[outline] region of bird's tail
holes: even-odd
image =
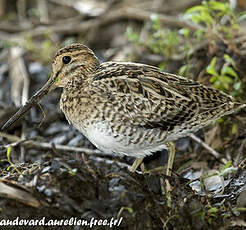
[[[232,108],[225,113],[225,115],[228,115],[238,111],[244,108],[246,108],[246,104],[244,104],[237,102],[233,102],[233,104]]]

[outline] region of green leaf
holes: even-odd
[[[230,7],[228,3],[224,3],[216,1],[209,1],[209,8],[210,6],[213,10],[217,10],[220,11],[225,12],[231,9],[230,8]]]
[[[218,123],[223,123],[224,121],[224,119],[222,118],[220,118],[218,119],[217,120]]]
[[[208,66],[206,70],[207,73],[212,75],[217,76],[219,75],[217,71],[213,68],[210,66]]]
[[[235,62],[234,61],[228,54],[224,54],[224,58],[226,62],[232,64],[230,65],[235,66]]]
[[[140,39],[140,35],[138,33],[134,32],[132,27],[128,26],[126,29],[126,32],[125,33],[128,40],[135,43],[141,43]]]
[[[238,18],[239,23],[240,22],[246,19],[246,11],[242,12],[241,12]]]
[[[180,67],[178,73],[180,75],[184,75],[184,74],[188,68],[188,65],[184,65]]]
[[[210,63],[210,66],[214,68],[214,67],[216,63],[217,58],[215,57],[213,57]]]
[[[204,11],[202,12],[201,13],[201,18],[202,22],[203,22],[207,25],[209,25],[213,24],[214,19],[213,21],[213,19],[208,12]]]
[[[193,14],[191,18],[192,21],[197,24],[201,22],[202,21],[201,14]]]
[[[218,212],[218,208],[216,207],[211,207],[208,211],[208,213],[212,214],[213,213],[217,213]]]
[[[8,162],[11,163],[10,155],[11,153],[11,147],[10,145],[7,149],[7,154],[6,154]]]
[[[232,67],[228,66],[223,66],[222,70],[221,71],[222,75],[228,75],[232,76],[236,78],[238,78],[238,75],[237,74]]]
[[[217,76],[213,76],[210,78],[210,82],[213,83],[216,81],[217,81],[218,77]]]
[[[220,80],[222,83],[229,84],[233,82],[233,81],[230,77],[226,75],[222,75],[220,78]]]
[[[226,169],[232,166],[232,162],[231,161],[227,161],[225,165],[224,164],[224,169]]]
[[[218,72],[215,70],[216,57],[213,57],[209,65],[207,66],[206,71],[207,73],[212,75],[215,76],[219,76]]]
[[[206,7],[202,5],[198,5],[193,7],[192,7],[187,10],[186,9],[185,15],[186,15],[196,12],[200,12],[206,10]]]

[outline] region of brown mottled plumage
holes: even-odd
[[[92,51],[82,44],[73,44],[59,50],[55,56],[53,63],[53,75],[42,89],[43,93],[38,92],[31,100],[36,103],[46,93],[57,87],[64,87],[60,102],[60,106],[68,121],[86,136],[93,144],[104,152],[129,155],[141,159],[155,151],[166,148],[166,143],[178,139],[207,125],[212,121],[220,117],[232,113],[246,105],[237,102],[230,96],[220,91],[204,86],[197,82],[172,74],[161,72],[158,68],[142,64],[122,62],[107,62],[100,64],[97,58]],[[30,106],[26,106],[17,116],[28,110]],[[133,169],[137,168],[138,163]]]

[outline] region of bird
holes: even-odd
[[[144,157],[163,149],[169,149],[169,159],[166,174],[170,176],[175,152],[174,141],[206,126],[222,116],[230,114],[244,108],[246,104],[238,102],[231,96],[219,90],[203,85],[196,81],[180,76],[162,71],[156,67],[140,63],[126,62],[117,62],[109,61],[100,63],[94,52],[85,45],[78,43],[73,43],[62,48],[55,54],[52,66],[52,74],[44,86],[14,115],[3,125],[2,130],[7,128],[27,112],[33,105],[38,103],[44,96],[57,88],[63,88],[60,100],[60,107],[69,123],[81,132],[93,144],[101,151],[111,154],[131,156],[136,158],[130,170],[134,173],[142,162]]]

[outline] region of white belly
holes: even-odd
[[[78,125],[74,124],[75,127],[87,137],[90,141],[92,143],[99,149],[106,153],[112,154],[113,153],[123,155],[131,156],[139,158],[139,157],[143,157],[147,155],[151,155],[152,153],[153,152],[165,149],[167,148],[165,144],[159,144],[156,146],[151,145],[151,146],[147,144],[147,140],[145,144],[135,144],[129,143],[129,140],[127,136],[120,136],[120,137],[113,133],[111,128],[107,122],[98,122],[98,123],[90,125],[86,130],[81,127]]]

